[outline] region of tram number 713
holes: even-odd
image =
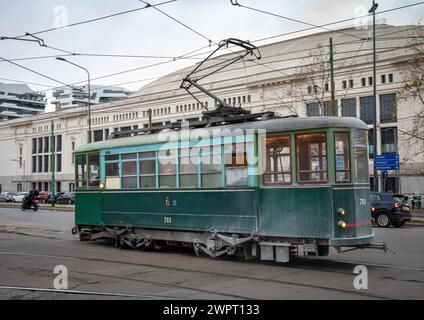
[[[162,221],[166,224],[171,224],[172,222],[172,218],[170,217],[164,217],[164,221]]]

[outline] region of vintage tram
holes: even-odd
[[[367,125],[358,119],[334,117],[262,119],[202,128],[166,129],[155,133],[147,132],[89,144],[80,147],[75,153],[76,181],[75,232],[83,240],[112,239],[116,244],[139,248],[179,244],[192,246],[197,254],[203,252],[213,257],[224,255],[242,254],[247,258],[257,257],[264,260],[287,261],[300,247],[305,254],[323,256],[328,255],[330,246],[339,249],[368,247],[373,239],[368,199],[369,191]]]

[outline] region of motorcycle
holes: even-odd
[[[32,209],[35,213],[38,210],[39,206],[39,200],[38,198],[34,198],[32,199],[30,204],[27,203],[27,199],[25,197],[22,202],[21,208],[23,212],[24,211],[27,209],[29,210]]]
[[[420,209],[422,204],[421,201],[421,196],[414,195],[411,201],[411,205],[412,209]]]

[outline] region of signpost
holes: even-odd
[[[399,155],[397,154],[389,154],[385,155],[379,155],[375,156],[374,162],[374,166],[376,171],[378,170],[382,171],[383,185],[383,191],[385,191],[386,185],[386,181],[388,177],[388,171],[390,170],[395,171],[399,171]]]

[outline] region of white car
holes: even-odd
[[[12,202],[15,203],[20,203],[24,200],[22,199],[28,195],[28,193],[26,192],[22,192],[24,193],[19,193],[19,194],[12,197]]]

